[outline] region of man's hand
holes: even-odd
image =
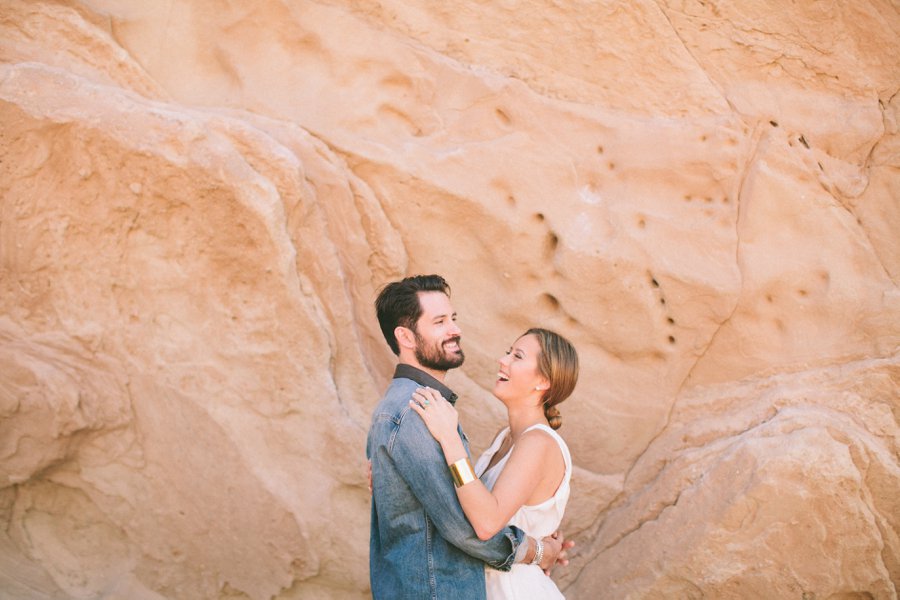
[[[372,474],[372,466],[371,459],[367,461],[368,466],[367,470],[368,488],[371,495],[373,491]]]
[[[544,545],[543,556],[540,565],[545,574],[549,576],[553,568],[558,564],[564,566],[569,564],[567,551],[576,545],[573,540],[565,540],[561,531],[557,531],[550,536],[545,537],[541,540]]]

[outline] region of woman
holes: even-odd
[[[557,405],[570,395],[576,384],[578,373],[577,353],[569,341],[550,330],[532,328],[522,335],[499,361],[500,367],[493,393],[507,408],[509,422],[477,462],[474,476],[466,477],[471,464],[457,431],[458,413],[437,391],[427,388],[417,389],[409,405],[423,418],[429,430],[441,446],[458,486],[457,493],[461,506],[479,538],[488,539],[507,524],[515,525],[537,540],[558,530],[568,498],[572,464],[567,445],[555,431],[562,423]],[[487,597],[491,600],[514,598],[563,598],[555,584],[539,568],[540,556],[531,564],[515,564],[509,572],[486,570]]]

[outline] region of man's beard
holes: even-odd
[[[415,357],[421,365],[427,368],[439,371],[444,371],[461,366],[464,361],[464,354],[461,348],[454,352],[449,352],[444,350],[444,343],[456,342],[459,347],[459,337],[452,338],[436,344],[432,346],[427,346],[425,340],[415,333],[416,340]]]

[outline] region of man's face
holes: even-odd
[[[464,361],[464,354],[459,344],[461,332],[456,323],[456,314],[453,309],[448,296],[441,292],[418,292],[422,313],[416,324],[415,334],[416,342],[415,357],[423,367],[440,371],[444,371],[461,366]]]

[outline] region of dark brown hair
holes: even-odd
[[[541,350],[538,360],[538,368],[541,374],[549,380],[549,387],[543,394],[544,413],[550,425],[554,430],[561,427],[561,417],[557,405],[565,400],[573,391],[577,382],[579,370],[578,355],[573,345],[567,339],[553,331],[540,328],[531,328],[522,335],[534,335],[538,340]]]
[[[399,326],[406,327],[416,332],[416,324],[422,313],[422,309],[418,296],[418,292],[438,291],[450,296],[450,288],[444,278],[438,275],[419,275],[407,277],[401,280],[389,283],[383,287],[375,301],[376,312],[381,330],[388,344],[395,355],[399,355],[399,346],[393,331]]]

